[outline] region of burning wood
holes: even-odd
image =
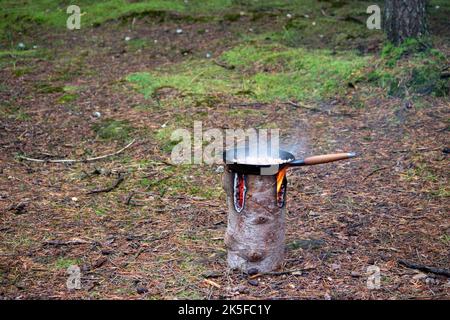
[[[245,149],[227,151],[224,155],[224,160],[227,164],[224,173],[224,188],[227,194],[228,211],[228,225],[225,240],[228,250],[228,264],[231,268],[246,271],[250,269],[255,269],[259,272],[269,272],[279,267],[283,262],[285,244],[284,219],[287,186],[286,171],[291,167],[320,164],[355,157],[354,153],[344,153],[316,156],[298,160],[291,154],[280,150],[279,157],[270,157],[236,156],[236,154],[252,154]],[[263,170],[273,166],[276,171],[272,173]]]
[[[277,185],[276,190],[277,190],[277,194],[279,193],[284,179],[286,175],[287,167],[288,166],[281,168],[279,172],[277,174],[276,181]]]

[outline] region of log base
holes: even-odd
[[[228,215],[228,221],[227,230],[225,236],[225,241],[228,251],[228,266],[232,269],[236,269],[246,272],[250,269],[255,269],[259,272],[269,272],[279,268],[282,264],[284,259],[285,239],[285,206],[279,209],[276,199],[276,176],[247,175],[247,191],[246,200],[244,208],[240,213],[236,211],[234,205],[233,184],[234,174],[226,167],[223,178],[223,184],[227,195]]]

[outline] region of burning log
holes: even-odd
[[[276,176],[246,175],[245,179],[239,179],[238,174],[226,168],[224,175],[224,188],[227,194],[228,214],[228,226],[225,238],[225,242],[228,249],[228,264],[230,268],[245,271],[255,268],[260,272],[269,272],[281,266],[284,258],[285,235],[284,224],[285,206],[279,207],[276,201],[276,187],[277,183]],[[239,180],[236,187],[235,180]],[[238,193],[236,200],[236,188]]]
[[[269,272],[281,266],[284,258],[285,238],[285,209],[287,185],[286,172],[289,167],[312,165],[347,159],[354,157],[355,153],[346,153],[316,156],[296,161],[292,154],[280,150],[277,157],[271,158],[263,157],[258,159],[250,156],[248,150],[237,149],[224,152],[224,160],[226,164],[223,177],[223,186],[227,196],[228,214],[228,225],[224,240],[228,250],[228,266],[233,269],[238,269],[242,271],[255,270],[259,273]],[[243,158],[236,158],[236,154],[244,155]]]

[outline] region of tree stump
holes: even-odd
[[[245,205],[241,212],[237,212],[234,205],[234,173],[227,166],[224,171],[223,180],[223,185],[227,195],[228,217],[228,221],[227,230],[225,236],[225,243],[228,250],[227,262],[230,269],[238,269],[245,272],[251,269],[255,269],[259,272],[269,272],[278,268],[282,265],[284,257],[285,243],[285,204],[280,208],[277,203],[276,180],[276,175],[271,176],[267,175],[247,175],[247,189]]]

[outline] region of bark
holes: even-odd
[[[428,33],[426,14],[426,0],[385,0],[384,21],[384,27],[389,41],[397,45],[402,43],[408,38],[420,38]]]
[[[228,221],[227,230],[225,236],[225,241],[228,251],[228,266],[232,269],[238,269],[245,272],[251,269],[255,269],[259,272],[269,272],[278,268],[283,264],[285,244],[285,228],[284,223],[285,207],[279,208],[276,202],[276,176],[267,176],[247,175],[247,195],[244,209],[239,213],[235,210],[233,202],[233,175],[226,167],[223,178],[224,188],[227,194],[228,216]]]

